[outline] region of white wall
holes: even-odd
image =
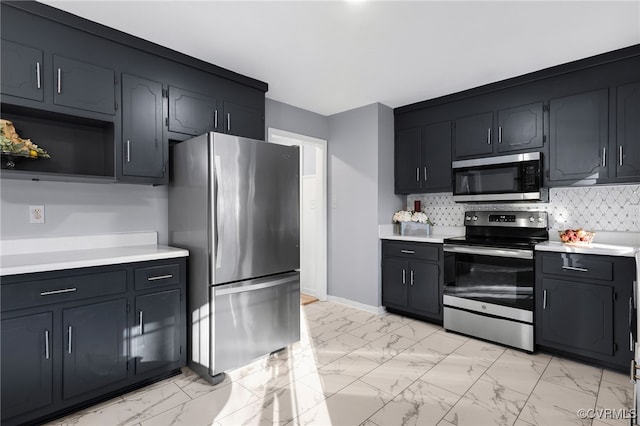
[[[166,244],[168,239],[167,220],[167,188],[163,186],[154,187],[149,185],[107,184],[14,180],[2,178],[0,182],[0,239],[13,238],[67,236],[143,231],[158,231],[160,244]],[[46,220],[44,224],[29,224],[28,205],[45,205]]]

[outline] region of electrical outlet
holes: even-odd
[[[42,224],[45,223],[45,210],[43,205],[36,205],[32,206],[29,206],[29,215],[30,223]]]

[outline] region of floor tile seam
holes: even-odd
[[[595,394],[587,391],[584,391],[567,386],[561,383],[559,383],[552,381],[547,378],[544,378],[544,372],[542,376],[541,376],[539,381],[554,385],[561,387],[566,390],[595,397],[596,401],[598,396],[600,387],[600,380],[598,383],[598,390]]]
[[[193,400],[189,395],[180,388],[177,384],[173,383],[180,391],[184,395],[188,398],[188,400],[169,407],[160,411],[152,416],[147,418],[135,419],[140,423],[147,421],[154,417],[158,416],[178,407],[183,405]],[[158,401],[151,407],[159,407],[161,403],[163,406],[166,401]],[[143,414],[146,409],[145,410],[139,414]],[[126,424],[129,425],[129,423]]]

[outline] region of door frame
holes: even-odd
[[[318,280],[316,284],[316,294],[314,296],[323,301],[327,301],[327,240],[328,236],[327,229],[327,195],[328,189],[327,162],[328,158],[327,151],[327,140],[317,138],[274,128],[268,127],[267,132],[267,141],[271,143],[277,143],[290,142],[289,145],[309,145],[320,149],[322,162],[321,168],[322,174],[322,193],[320,199],[320,226],[319,233],[322,237],[315,243],[319,244],[318,251],[320,255],[317,260]],[[303,219],[301,213],[301,225]],[[280,139],[281,141],[277,141],[273,139]]]

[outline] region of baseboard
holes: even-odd
[[[384,314],[386,312],[384,307],[380,306],[376,307],[376,306],[367,305],[362,303],[339,297],[330,295],[327,296],[327,301],[344,305],[348,306],[368,312],[378,315]]]

